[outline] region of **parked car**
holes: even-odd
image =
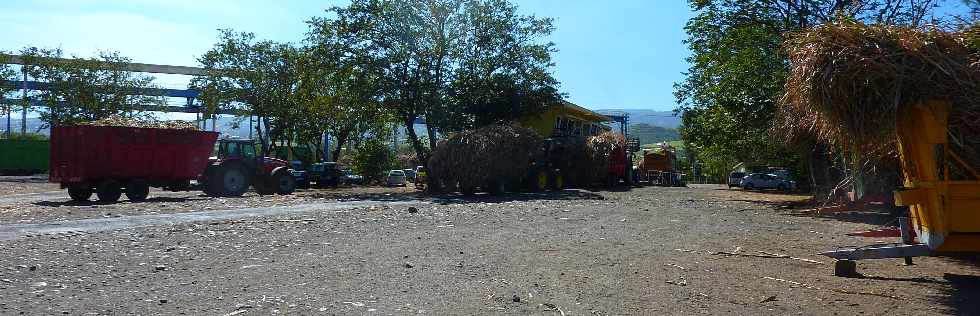
[[[414,169],[403,169],[404,174],[405,173],[407,181],[411,182],[415,182],[416,172]]]
[[[407,178],[403,170],[390,170],[385,178],[385,184],[389,186],[405,186],[407,183]]]
[[[796,189],[796,182],[788,179],[782,178],[773,174],[752,173],[742,178],[741,187],[748,190],[778,189],[782,191],[791,191]]]
[[[290,163],[292,167],[290,171],[296,180],[297,188],[304,189],[310,189],[310,182],[307,171],[303,167],[302,161],[291,161]]]
[[[742,179],[746,176],[746,173],[742,172],[731,172],[728,179],[728,187],[731,188],[736,187],[740,187]]]
[[[353,173],[352,169],[343,169],[342,172],[343,175],[342,182],[348,184],[354,185],[358,185],[363,184],[364,178],[361,176]]]
[[[309,180],[307,181],[314,183],[318,188],[331,187],[335,187],[341,183],[343,179],[343,174],[340,170],[338,164],[334,162],[324,162],[320,163],[316,163],[311,165],[307,176]]]

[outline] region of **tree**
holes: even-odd
[[[378,180],[381,174],[393,166],[395,157],[392,148],[383,142],[384,137],[370,137],[359,144],[354,153],[354,164],[352,168],[355,172],[363,176],[368,182]]]
[[[1,82],[5,80],[11,81],[15,79],[16,73],[7,63],[8,62],[6,53],[0,50],[0,113],[6,114],[9,117],[12,108],[12,104],[8,104],[6,100],[6,94],[17,88]],[[10,131],[6,129],[5,134],[9,135]]]
[[[204,69],[205,74],[192,79],[191,86],[201,91],[200,97],[209,113],[214,113],[219,109],[239,110],[244,115],[257,116],[259,123],[254,126],[256,134],[261,143],[263,152],[270,153],[278,140],[290,146],[292,141],[290,128],[303,113],[299,111],[294,94],[298,79],[300,50],[290,44],[267,41],[256,41],[253,33],[237,33],[229,29],[219,30],[218,42],[198,60]]]
[[[517,15],[515,6],[504,0],[484,0],[478,1],[444,0],[408,1],[354,0],[348,7],[336,7],[329,10],[330,17],[314,18],[310,23],[311,29],[309,41],[318,47],[337,51],[329,54],[355,63],[370,81],[378,103],[392,114],[405,129],[420,161],[427,162],[429,148],[434,146],[437,132],[448,132],[511,119],[558,102],[557,83],[550,75],[552,44],[539,41],[552,30],[551,20]],[[430,142],[426,147],[413,125],[421,118],[425,119]]]
[[[127,64],[132,61],[116,52],[100,52],[97,58],[63,58],[63,52],[59,49],[40,49],[33,46],[22,50],[21,55],[26,65],[25,70],[30,77],[47,85],[47,89],[36,92],[33,98],[44,104],[46,108],[40,111],[40,118],[44,123],[41,128],[64,124],[71,124],[102,119],[118,115],[129,117],[145,116],[164,102],[162,97],[145,93],[146,89],[155,88],[153,77],[125,70]]]
[[[683,111],[681,136],[691,151],[700,154],[698,158],[713,168],[730,168],[734,165],[722,166],[736,161],[758,166],[773,165],[793,166],[808,161],[814,170],[814,159],[825,159],[826,149],[822,144],[810,143],[790,148],[773,141],[768,132],[776,117],[776,109],[781,97],[788,70],[787,56],[781,47],[787,33],[842,17],[889,24],[922,25],[940,0],[866,0],[862,1],[824,0],[779,1],[775,0],[690,0],[690,6],[697,13],[685,26],[689,38],[685,42],[693,53],[687,60],[691,64],[684,81],[675,84],[675,95],[679,104],[677,111]]]
[[[350,48],[352,36],[343,29],[337,28],[345,25],[338,23],[325,23],[314,18],[310,25],[320,25],[310,32],[302,70],[298,93],[308,111],[313,129],[320,132],[326,131],[336,139],[336,146],[331,155],[336,162],[341,158],[342,148],[349,143],[357,140],[369,133],[380,131],[393,120],[388,110],[381,106],[379,89],[376,78],[361,63],[357,54],[351,52]]]

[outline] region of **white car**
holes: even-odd
[[[388,172],[388,173],[385,179],[385,184],[389,186],[407,186],[407,176],[403,170],[392,170]]]
[[[792,191],[796,189],[796,182],[794,181],[785,179],[773,174],[754,173],[745,176],[741,181],[740,186],[747,190],[778,189],[782,191]]]

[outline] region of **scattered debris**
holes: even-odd
[[[418,209],[415,207],[410,207],[407,209],[408,213],[409,213],[413,214],[418,213]]]
[[[824,264],[824,262],[803,258],[794,257],[786,255],[758,251],[762,254],[749,254],[733,252],[728,252],[720,251],[711,253],[713,255],[736,256],[748,257],[765,258],[776,258],[796,260],[816,264]]]
[[[663,265],[667,266],[674,267],[678,268],[682,270],[686,270],[688,269],[684,267],[676,264],[670,263],[666,263]]]
[[[773,295],[768,297],[767,297],[761,301],[760,302],[760,303],[764,303],[777,301],[777,296]]]

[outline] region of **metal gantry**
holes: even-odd
[[[7,64],[21,65],[22,80],[18,81],[2,80],[0,84],[12,85],[21,89],[21,98],[5,100],[9,104],[22,104],[21,123],[21,133],[26,135],[27,123],[27,115],[31,108],[46,106],[42,103],[31,99],[28,95],[28,90],[49,90],[53,88],[49,83],[33,81],[28,80],[26,68],[28,64],[21,55],[0,55]],[[184,98],[188,101],[185,106],[166,106],[146,105],[146,108],[154,111],[176,113],[203,113],[202,107],[194,105],[194,100],[199,96],[200,92],[193,89],[178,89],[146,88],[126,92],[135,95],[157,96],[179,98]],[[205,74],[204,68],[195,67],[151,64],[137,63],[126,63],[122,68],[127,71],[148,73],[199,76]],[[6,131],[8,138],[11,130],[11,107],[7,107],[6,114],[7,118]],[[227,114],[232,115],[239,114],[229,110],[221,110],[214,114]],[[72,59],[58,58],[49,58],[55,61],[67,61]]]

